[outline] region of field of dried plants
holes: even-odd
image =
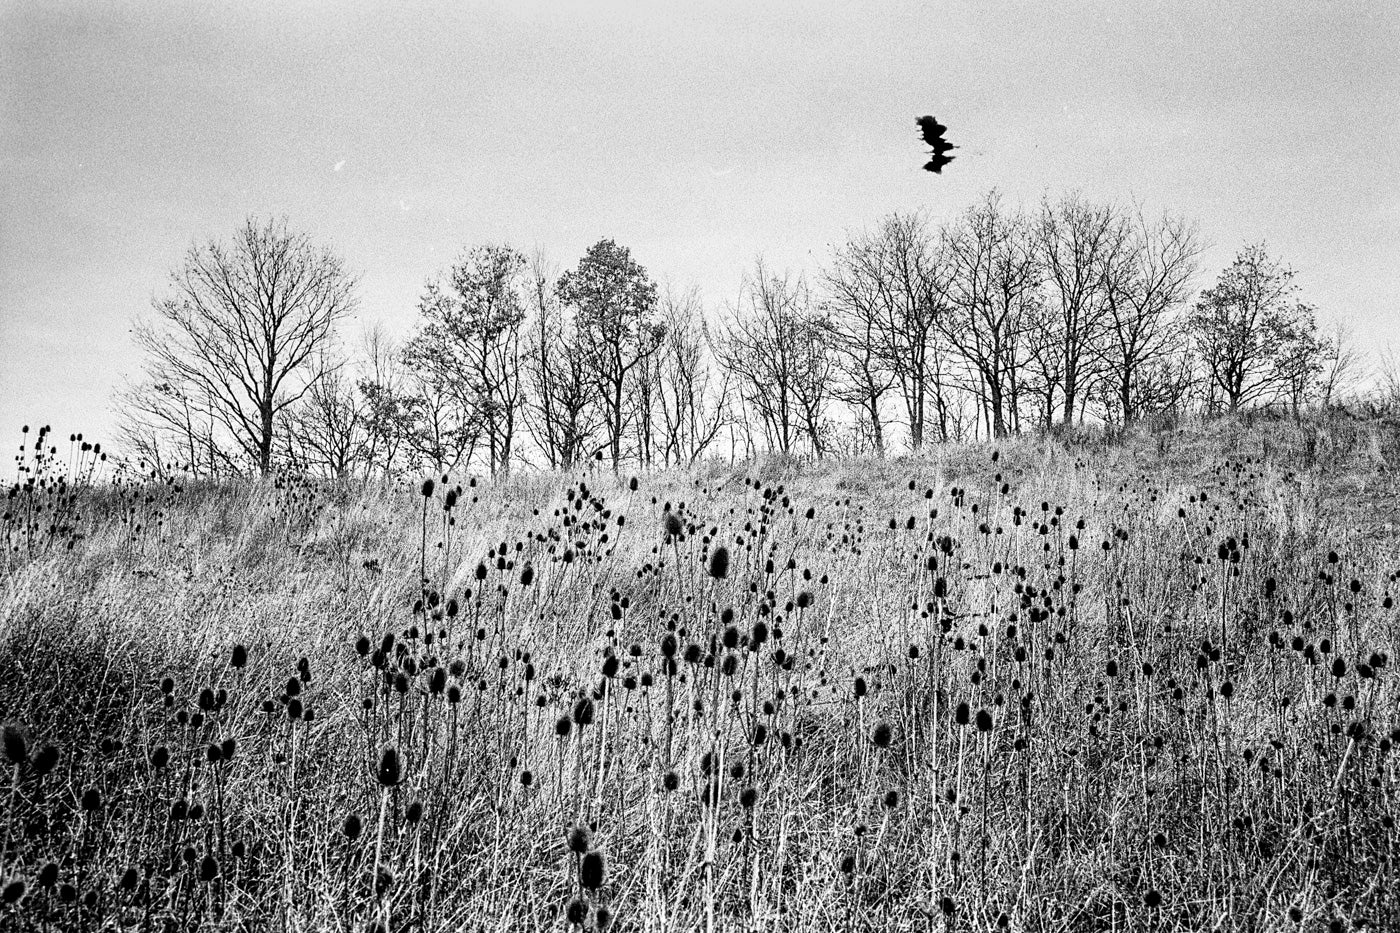
[[[0,927],[9,930],[1335,930],[1400,928],[1397,630],[1400,428],[1382,423],[1231,420],[1130,437],[1027,438],[888,461],[707,466],[685,474],[441,477],[395,490],[276,481],[203,485],[94,481],[89,450],[29,460],[5,504],[0,660],[6,803],[0,811]]]

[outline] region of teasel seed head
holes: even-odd
[[[586,853],[580,863],[579,874],[580,884],[586,889],[591,891],[596,890],[603,885],[605,878],[605,860],[603,855],[600,851],[594,850]]]
[[[390,744],[385,744],[380,750],[376,776],[379,783],[385,787],[394,787],[402,780],[400,757],[396,748]]]
[[[888,748],[892,740],[892,729],[888,722],[882,721],[877,723],[872,732],[872,741],[878,748]]]
[[[26,730],[17,723],[6,723],[0,728],[3,732],[3,748],[5,756],[11,764],[16,765],[26,764],[30,758],[30,746]]]
[[[710,555],[708,572],[712,578],[721,580],[727,578],[729,570],[730,556],[727,548],[722,545],[715,548]]]

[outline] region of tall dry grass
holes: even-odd
[[[903,461],[756,465],[626,479],[593,474],[486,481],[436,477],[431,489],[354,488],[303,483],[95,485],[51,464],[13,491],[6,506],[0,686],[9,782],[3,820],[1,925],[16,930],[178,929],[915,929],[964,930],[1385,929],[1400,926],[1396,857],[1397,770],[1395,435],[1387,425],[1262,422],[1114,439],[1086,436],[939,450]]]

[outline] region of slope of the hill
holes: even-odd
[[[20,490],[9,498],[0,628],[0,711],[15,781],[3,821],[1,921],[20,929],[455,929],[494,928],[1249,929],[1286,924],[1386,928],[1400,923],[1395,829],[1400,698],[1395,669],[1399,426],[1378,422],[1233,419],[1154,433],[1027,438],[881,461],[718,465],[631,479],[596,473],[435,482],[431,491],[273,481],[247,484]]]

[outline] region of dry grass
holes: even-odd
[[[11,779],[3,820],[1,927],[23,930],[176,929],[789,929],[1393,929],[1400,925],[1397,855],[1396,497],[1394,426],[1230,422],[1109,442],[1089,436],[940,450],[923,459],[796,466],[778,462],[618,481],[606,476],[526,477],[495,484],[437,483],[431,494],[276,483],[208,487],[64,484],[52,467],[9,496],[0,637],[0,700]]]

